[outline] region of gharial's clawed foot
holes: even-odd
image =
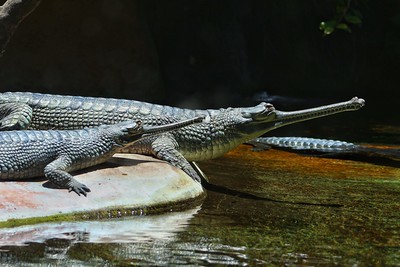
[[[15,123],[11,123],[8,121],[3,121],[5,122],[0,122],[0,130],[2,131],[4,131],[19,130],[24,128],[19,125],[21,124]]]
[[[69,192],[74,191],[79,197],[81,194],[84,195],[85,197],[87,196],[87,192],[91,192],[91,190],[85,185],[78,182],[73,182],[69,184]]]
[[[0,129],[1,131],[14,130],[20,130],[24,129],[29,125],[30,121],[24,117],[23,116],[16,118],[17,117],[7,116],[0,120]]]
[[[26,129],[30,125],[32,117],[33,112],[31,107],[25,104],[13,103],[6,103],[4,104],[0,104],[0,130],[4,131],[7,130],[19,130]]]

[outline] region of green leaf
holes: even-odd
[[[346,31],[350,33],[351,31],[351,30],[346,23],[341,23],[337,25],[336,28],[342,30]]]
[[[320,31],[321,30],[324,30],[325,28],[325,22],[321,22],[319,26]]]
[[[335,20],[331,20],[324,22],[324,21],[320,23],[319,29],[322,30],[324,35],[330,35],[334,30],[336,26],[337,22]]]
[[[356,24],[358,25],[362,23],[362,21],[360,17],[353,15],[351,15],[347,14],[344,18],[346,21],[352,24]]]

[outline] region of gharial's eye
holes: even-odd
[[[274,106],[273,105],[269,103],[265,103],[264,107],[265,107],[266,110],[271,111],[275,110]]]

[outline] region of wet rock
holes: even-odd
[[[34,218],[44,221],[42,217],[55,216],[61,216],[75,214],[80,214],[83,219],[106,217],[115,217],[140,214],[144,212],[152,212],[170,210],[186,203],[196,202],[204,193],[201,186],[182,171],[162,161],[141,155],[117,154],[105,164],[84,170],[79,173],[73,173],[75,178],[88,186],[91,190],[87,197],[79,196],[67,190],[53,188],[50,183],[41,178],[27,181],[5,181],[0,184],[0,226],[9,226],[22,224],[18,221],[25,220],[28,224],[36,221],[26,221]]]

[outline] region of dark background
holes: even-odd
[[[278,109],[286,110],[347,100],[356,95],[366,99],[368,105],[363,110],[340,118],[351,117],[357,119],[373,116],[377,120],[399,117],[397,110],[399,96],[400,68],[400,1],[394,0],[380,1],[356,1],[352,2],[362,14],[362,26],[351,26],[352,33],[338,30],[326,37],[319,29],[320,22],[334,17],[337,1],[319,0],[218,1],[105,0],[101,1],[77,0],[43,0],[37,9],[22,22],[0,60],[0,87],[2,91],[28,91],[126,98],[190,108],[216,108],[229,106],[256,105],[259,101],[256,96],[265,91],[271,97],[264,99],[273,102]]]

